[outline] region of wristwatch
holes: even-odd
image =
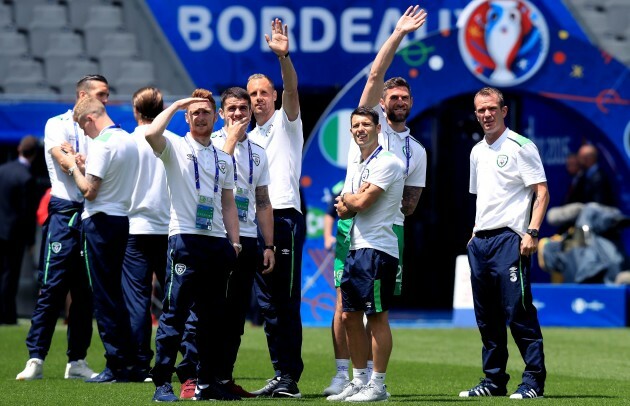
[[[67,174],[70,176],[72,176],[74,171],[78,168],[77,165],[72,166],[74,167],[69,168]]]
[[[237,249],[237,250],[239,254],[242,250],[242,244],[235,242],[234,243],[233,241],[232,246]]]
[[[530,236],[534,238],[538,238],[539,234],[539,230],[537,229],[527,229],[526,233],[530,235]]]
[[[272,250],[275,254],[276,250],[276,247],[273,245],[265,245],[264,248],[266,250]]]

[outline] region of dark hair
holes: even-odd
[[[212,106],[214,111],[216,112],[216,102],[212,94],[212,92],[206,89],[200,88],[198,88],[193,91],[191,97],[202,98],[204,98],[208,100]]]
[[[77,90],[88,90],[90,87],[90,82],[93,81],[97,81],[102,82],[107,85],[108,85],[108,81],[107,80],[104,76],[97,74],[92,74],[84,76],[77,82],[76,86]]]
[[[162,94],[161,94],[160,90],[154,87],[144,87],[139,89],[133,94],[132,101],[134,108],[141,118],[148,121],[152,121],[157,115],[163,111],[164,107]]]
[[[228,98],[235,98],[239,100],[246,100],[250,109],[251,109],[251,98],[246,89],[239,87],[230,87],[224,91],[221,95],[221,108],[224,108],[225,102]]]
[[[481,89],[475,94],[473,101],[474,100],[479,96],[493,96],[493,95],[497,97],[499,104],[501,108],[505,106],[504,98],[503,95],[501,91],[493,87],[485,87]]]
[[[403,78],[401,77],[394,77],[385,81],[383,91],[383,98],[385,98],[385,94],[387,90],[397,87],[405,87],[408,91],[411,96],[411,91],[409,83]]]
[[[378,113],[371,108],[370,107],[362,106],[358,106],[351,114],[351,120],[356,115],[369,117],[373,124],[378,125],[379,123],[379,117]]]
[[[17,149],[19,154],[26,158],[34,156],[37,152],[39,144],[39,139],[32,135],[25,135],[21,140],[19,144]]]

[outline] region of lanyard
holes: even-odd
[[[249,162],[249,185],[251,186],[253,183],[253,155],[251,145],[251,143],[249,139],[247,139],[248,152]],[[235,186],[237,183],[237,167],[234,155],[235,155],[235,152],[232,156],[232,158],[234,166],[234,178]],[[227,135],[224,129],[223,128],[219,131],[221,131],[221,135],[226,137],[227,139]]]
[[[194,149],[187,136],[184,137],[190,148],[192,153],[193,158],[194,172],[196,187],[198,194],[200,194],[200,179],[198,165],[198,161],[197,156]],[[212,145],[212,149],[214,153],[215,165],[215,176],[214,189],[214,193],[218,192],[219,175],[219,171],[218,156],[214,145]]]
[[[365,164],[362,171],[361,172],[359,182],[359,187],[361,186],[363,175],[364,172],[367,168],[372,159],[376,157],[381,151],[382,150],[382,146],[379,145],[377,149],[373,152],[365,163]],[[353,192],[354,194],[354,189]]]
[[[405,177],[407,177],[409,172],[410,161],[411,155],[410,148],[409,135],[405,136],[405,148],[403,151],[405,155],[406,159],[406,164]],[[387,150],[391,152],[390,143],[390,136],[388,132],[387,134]]]
[[[77,129],[78,124],[75,122],[74,121],[73,125],[75,136],[75,154],[80,152],[79,149],[79,137]]]

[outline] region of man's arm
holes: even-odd
[[[357,213],[369,209],[377,200],[383,192],[383,189],[366,181],[356,194],[350,193],[345,193],[341,196],[341,200],[350,211]]]
[[[291,60],[289,53],[288,28],[286,23],[283,28],[282,21],[276,18],[271,24],[271,37],[265,33],[265,38],[269,47],[276,55],[279,59],[283,83],[282,106],[288,118],[291,123],[297,119],[300,109],[299,102],[297,73]]]
[[[231,243],[237,243],[240,241],[239,232],[240,234],[238,215],[233,191],[233,189],[222,189],[222,194],[221,198],[223,219],[224,224],[228,238]]]
[[[392,62],[398,47],[405,36],[421,27],[424,23],[426,19],[427,13],[417,5],[414,7],[410,6],[398,21],[393,32],[380,49],[372,65],[365,88],[360,99],[359,106],[363,106],[372,107],[378,104],[383,92],[385,74]]]
[[[540,229],[548,206],[550,197],[546,181],[530,186],[534,193],[534,201],[532,211],[532,216],[527,229]],[[537,251],[538,239],[535,239],[528,234],[525,234],[522,239],[521,244],[521,254],[527,256]]]
[[[63,153],[60,148],[56,147],[52,149],[57,148],[59,158],[58,162],[63,170],[71,176],[72,176],[78,188],[86,200],[92,201],[97,197],[102,181],[102,179],[96,176],[90,174],[84,175],[76,163],[76,155]]]
[[[256,215],[258,222],[258,224],[266,246],[274,246],[274,225],[273,212],[268,192],[268,185],[258,186],[255,188],[256,208]],[[273,269],[275,265],[275,254],[273,251],[265,249],[263,253],[264,256],[263,261],[264,268],[262,272],[264,274],[270,273]]]
[[[416,208],[423,190],[423,187],[409,186],[404,186],[402,200],[402,205],[401,210],[403,215],[407,216],[412,215]]]

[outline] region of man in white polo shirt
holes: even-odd
[[[50,118],[46,123],[44,140],[45,148],[45,158],[51,185],[51,197],[48,207],[48,217],[42,229],[41,287],[26,340],[29,356],[25,369],[16,376],[19,381],[43,378],[43,362],[48,354],[59,315],[69,293],[73,299],[67,312],[73,316],[68,318],[67,350],[68,360],[64,377],[67,379],[76,378],[88,379],[96,375],[88,366],[85,359],[92,337],[93,310],[92,295],[82,256],[81,225],[81,215],[84,199],[82,193],[78,190],[74,181],[61,167],[60,161],[66,151],[71,151],[79,155],[82,167],[87,155],[88,138],[74,120],[72,110]],[[103,104],[107,104],[109,95],[109,86],[106,78],[100,75],[86,75],[77,82],[76,91],[77,100],[88,96],[98,98]]]
[[[353,368],[353,378],[338,395],[330,395],[327,400],[364,402],[369,401],[383,401],[389,398],[384,382],[388,363],[392,348],[392,337],[388,319],[388,313],[394,293],[399,253],[397,237],[392,227],[399,212],[404,184],[404,169],[399,159],[378,144],[379,121],[377,112],[367,107],[358,107],[351,115],[351,133],[362,153],[349,165],[351,190],[337,197],[337,211],[341,219],[353,218],[349,234],[351,243],[340,285],[343,304],[343,321],[346,331]],[[371,327],[374,368],[372,376],[368,377],[367,366],[369,344],[363,321],[365,314]]]
[[[510,377],[506,370],[508,358],[506,323],[509,327],[525,364],[522,382],[510,398],[523,399],[542,397],[546,378],[542,335],[532,297],[529,275],[532,254],[537,250],[539,228],[543,221],[549,201],[549,196],[545,173],[538,150],[532,141],[506,128],[504,120],[509,110],[499,89],[485,87],[474,96],[475,114],[485,134],[484,139],[474,146],[470,155],[470,193],[477,195],[475,224],[472,237],[467,246],[468,259],[470,264],[475,315],[483,343],[482,352],[484,379],[473,388],[460,392],[460,397],[505,396]]]
[[[379,121],[381,128],[379,135],[379,144],[399,158],[405,166],[405,183],[401,204],[403,209],[398,213],[393,228],[398,238],[399,248],[399,263],[395,291],[395,295],[400,295],[402,290],[404,238],[404,218],[414,213],[426,181],[427,156],[424,146],[411,135],[406,123],[413,104],[413,99],[408,81],[401,77],[395,77],[385,81],[385,75],[400,44],[406,35],[419,29],[426,21],[427,13],[418,6],[408,8],[398,21],[394,30],[388,39],[381,47],[373,63],[358,106],[373,107],[379,114]],[[337,288],[337,302],[332,326],[333,334],[333,345],[337,367],[337,373],[333,378],[330,385],[323,391],[325,395],[338,394],[348,382],[347,372],[349,354],[341,321],[341,296]],[[339,219],[337,225],[337,231],[342,238],[349,228],[349,220]],[[338,270],[343,269],[344,258],[337,258],[335,262],[335,286],[339,286]],[[348,162],[352,162],[359,154],[359,150],[355,143],[351,143],[348,154]],[[344,250],[337,246],[337,252],[343,254]],[[372,364],[371,359],[367,364],[370,371]],[[348,244],[347,239],[345,243],[341,242],[342,247]]]
[[[265,149],[268,160],[270,176],[269,194],[274,216],[274,244],[276,248],[276,264],[273,272],[265,275],[256,273],[254,285],[264,324],[270,356],[275,374],[262,389],[252,392],[258,396],[289,397],[296,398],[302,396],[297,385],[304,369],[301,353],[302,346],[301,301],[301,279],[302,253],[306,232],[299,191],[299,182],[302,167],[303,131],[300,110],[297,75],[289,54],[288,28],[278,18],[271,22],[272,31],[271,36],[265,35],[268,46],[278,58],[281,69],[283,82],[282,107],[276,111],[275,106],[277,95],[272,79],[262,74],[254,74],[248,79],[247,90],[251,97],[256,127],[248,134],[251,140]]]
[[[244,330],[246,314],[250,304],[253,281],[257,272],[266,275],[273,271],[275,263],[275,254],[273,230],[273,214],[268,189],[270,180],[267,159],[264,149],[250,140],[246,131],[251,117],[251,99],[245,88],[232,87],[225,90],[221,96],[221,106],[219,113],[224,120],[224,127],[212,134],[212,144],[234,157],[235,169],[234,177],[236,186],[235,196],[239,219],[240,239],[243,249],[238,258],[236,267],[230,274],[227,292],[227,316],[223,330],[225,345],[223,353],[225,361],[221,363],[223,369],[219,375],[220,382],[226,390],[244,397],[255,397],[234,382],[233,371]],[[265,245],[259,246],[257,227],[260,229]]]
[[[239,400],[240,396],[234,395],[221,388],[217,381],[221,364],[214,358],[218,349],[223,347],[223,337],[212,328],[225,322],[225,295],[229,273],[236,263],[236,257],[242,248],[239,239],[239,225],[234,194],[234,168],[232,158],[212,144],[211,135],[216,119],[216,104],[211,92],[205,89],[196,89],[189,98],[177,100],[156,117],[146,130],[145,137],[156,155],[164,163],[171,204],[166,285],[163,309],[156,334],[156,351],[155,364],[151,374],[156,388],[153,401],[177,401],[170,382],[188,316],[194,311],[197,317],[196,334],[198,356],[196,400]],[[186,111],[185,119],[189,125],[189,131],[183,138],[165,133],[166,127],[176,112],[182,109]]]
[[[131,357],[129,318],[123,298],[121,283],[122,266],[129,230],[128,212],[136,179],[128,174],[135,174],[138,169],[137,147],[127,132],[114,123],[108,115],[102,102],[94,98],[87,97],[77,101],[72,117],[92,140],[85,167],[85,174],[77,167],[75,154],[69,153],[64,156],[61,165],[72,177],[86,200],[82,214],[84,242],[84,255],[94,299],[94,311],[100,336],[105,348],[106,367],[100,374],[85,381],[93,383],[128,382]]]
[[[152,329],[151,302],[153,287],[153,278],[154,272],[161,286],[165,283],[166,256],[168,244],[168,228],[170,217],[170,206],[164,166],[160,160],[156,158],[151,147],[145,139],[145,133],[149,125],[158,114],[163,111],[163,99],[161,91],[154,87],[144,87],[137,90],[132,97],[132,104],[134,117],[138,125],[131,135],[138,148],[139,169],[135,177],[135,184],[129,214],[129,234],[123,266],[122,283],[125,302],[129,311],[134,360],[130,380],[142,382],[149,377],[150,366],[154,353],[151,347]]]

